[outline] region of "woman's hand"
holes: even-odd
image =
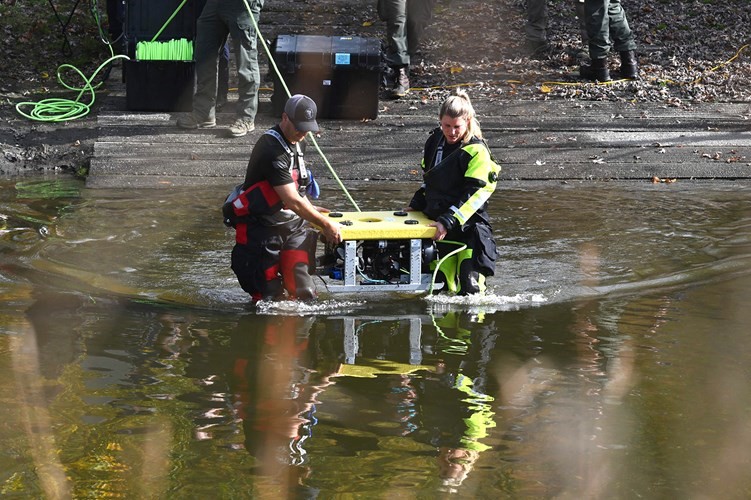
[[[433,240],[435,241],[439,241],[443,240],[447,233],[447,229],[441,223],[436,221],[428,225],[436,228],[436,231],[434,237],[433,235]]]

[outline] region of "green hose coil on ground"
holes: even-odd
[[[15,106],[18,113],[31,120],[47,122],[62,122],[77,119],[87,115],[95,101],[95,90],[102,84],[92,85],[93,80],[104,67],[117,59],[129,59],[124,55],[116,55],[103,62],[88,79],[75,65],[63,64],[58,68],[57,75],[59,83],[68,89],[79,92],[75,100],[60,98],[50,98],[35,102],[20,102]],[[80,88],[69,85],[62,79],[61,72],[67,69],[72,70],[80,76],[85,84]],[[82,98],[86,93],[90,93],[91,101],[87,103],[81,102]],[[30,107],[30,111],[25,111]]]

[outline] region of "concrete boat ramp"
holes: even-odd
[[[503,166],[502,180],[577,180],[728,179],[751,178],[751,104],[702,104],[688,110],[647,103],[597,102],[559,100],[553,101],[514,101],[474,99],[483,132],[496,159]],[[216,184],[233,185],[242,180],[250,153],[257,137],[279,120],[271,114],[270,91],[262,91],[256,130],[241,138],[228,138],[225,131],[235,116],[231,113],[218,114],[217,128],[186,132],[175,127],[176,113],[126,112],[123,92],[112,90],[97,119],[98,133],[87,184],[91,187],[161,187]],[[373,120],[320,120],[321,132],[315,141],[338,176],[345,181],[370,179],[418,181],[421,149],[429,131],[437,124],[438,101],[423,101],[418,91],[400,101],[384,100],[379,103],[379,116]],[[332,177],[314,146],[309,148],[307,157],[319,180]]]
[[[542,86],[529,82],[530,92],[494,91],[490,88],[468,87],[484,133],[498,162],[503,165],[502,180],[548,180],[626,179],[649,182],[654,176],[663,179],[734,179],[751,177],[751,102],[723,104],[678,102],[678,107],[658,102],[615,102],[552,98],[538,91]],[[262,132],[280,119],[272,114],[270,82],[260,92],[260,107],[255,131],[243,138],[231,139],[224,135],[233,118],[232,101],[219,117],[217,129],[184,132],[175,126],[176,114],[126,111],[125,88],[117,66],[107,83],[107,94],[97,116],[98,135],[87,184],[92,187],[160,187],[217,184],[231,186],[242,178],[253,145]],[[451,90],[447,89],[414,90],[404,99],[396,101],[379,96],[377,119],[368,121],[346,120],[320,120],[323,129],[316,141],[341,180],[419,180],[420,153],[428,132],[436,126],[439,103]],[[265,2],[260,30],[268,41],[281,34],[353,35],[384,38],[385,23],[378,21],[373,0],[310,0],[303,2]],[[482,74],[483,81],[510,82],[520,78],[498,64],[492,74]],[[307,158],[318,178],[324,180],[331,175],[312,147]],[[427,33],[426,51],[436,51],[434,39],[441,28],[442,15],[437,15]],[[261,50],[261,75],[268,75],[268,56]],[[523,23],[522,11],[507,12],[515,22]],[[563,76],[551,73],[543,79],[560,80]]]

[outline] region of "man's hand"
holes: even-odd
[[[320,227],[323,233],[326,240],[335,245],[342,241],[340,227],[339,223],[327,218],[327,224]]]
[[[301,197],[295,187],[294,182],[279,186],[274,186],[274,189],[280,197],[283,202],[285,207],[293,211],[302,218],[320,228],[326,239],[333,244],[337,244],[341,242],[341,235],[339,223],[322,214],[330,211],[329,210],[313,206],[306,197]]]

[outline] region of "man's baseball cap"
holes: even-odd
[[[301,94],[296,94],[289,98],[284,107],[284,111],[292,122],[296,129],[301,132],[319,132],[319,127],[316,121],[317,107],[314,101],[310,98]]]

